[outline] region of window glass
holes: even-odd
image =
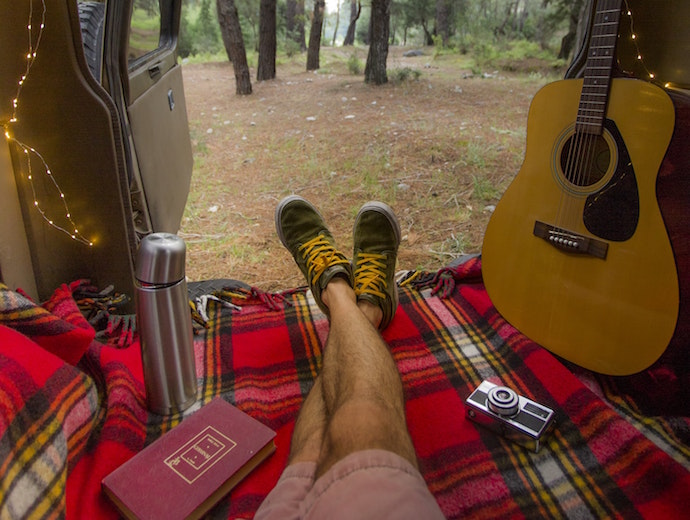
[[[127,57],[130,64],[139,58],[159,48],[161,40],[161,19],[160,0],[134,0],[129,36]]]

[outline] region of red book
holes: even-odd
[[[104,491],[126,517],[132,519],[196,519],[203,515],[258,465],[275,450],[274,438],[275,432],[221,398],[216,398],[104,478],[102,484]]]

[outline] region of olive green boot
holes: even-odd
[[[356,218],[353,231],[354,245],[353,261],[355,282],[354,287],[358,301],[365,300],[381,308],[383,317],[378,329],[384,330],[392,320],[398,305],[398,293],[395,277],[397,254],[401,238],[400,227],[393,211],[388,205],[380,202],[369,202],[361,208]]]
[[[335,242],[322,217],[316,208],[302,197],[293,195],[285,198],[280,202],[275,211],[275,220],[278,236],[285,247],[289,250],[306,279],[318,306],[325,314],[329,315],[327,307],[321,299],[321,293],[332,278],[336,276],[342,276],[353,287],[352,267],[349,260],[335,248]]]

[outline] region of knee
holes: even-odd
[[[354,452],[371,449],[380,449],[390,451],[400,455],[417,467],[416,454],[407,427],[404,415],[394,407],[374,401],[358,401],[343,405],[333,414],[326,428],[320,460],[319,475],[339,460]]]

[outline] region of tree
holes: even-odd
[[[304,22],[305,20],[304,13],[305,15],[304,0],[287,0],[286,5],[286,27],[287,37],[293,41],[299,44],[301,52],[302,51],[306,50]]]
[[[424,41],[425,45],[434,45],[432,33],[429,27],[429,21],[435,19],[436,13],[436,8],[433,0],[407,0],[399,3],[402,13],[405,28],[419,24],[422,28],[424,35]]]
[[[584,12],[585,3],[584,0],[556,0],[553,2],[550,0],[544,0],[544,4],[555,3],[556,11],[553,16],[558,20],[565,19],[568,21],[568,31],[563,37],[561,41],[561,45],[558,56],[559,59],[566,59],[571,56],[577,40],[577,36],[579,25],[579,21],[585,19]]]
[[[233,0],[217,0],[217,10],[221,33],[225,48],[229,59],[233,64],[236,82],[236,95],[248,95],[252,93],[252,88],[243,37],[241,30],[237,9]]]
[[[361,13],[361,1],[354,0],[350,2],[350,20],[347,32],[345,38],[343,42],[343,46],[353,45],[355,40],[356,23]]]
[[[365,68],[365,82],[377,85],[387,83],[387,77],[386,64],[388,52],[388,44],[390,31],[389,27],[390,19],[390,6],[391,0],[372,0],[370,28],[371,38],[367,60]]]
[[[239,16],[242,21],[243,33],[245,36],[245,43],[247,47],[251,46],[254,50],[258,52],[259,40],[259,11],[258,2],[255,0],[235,0],[235,4],[238,10]]]
[[[259,32],[259,55],[257,69],[257,81],[275,79],[276,75],[276,53],[277,49],[276,30],[276,0],[261,0],[260,5]]]
[[[451,0],[436,0],[435,13],[435,31],[436,35],[441,37],[442,45],[446,47],[451,34],[452,21],[451,19],[452,9]]]
[[[325,0],[314,0],[314,9],[310,33],[306,67],[307,71],[318,70],[320,67],[319,57],[320,51],[321,36],[323,25],[323,21],[325,9]]]
[[[134,8],[141,8],[145,10],[150,15],[157,15],[159,12],[159,6],[157,0],[134,0]]]

